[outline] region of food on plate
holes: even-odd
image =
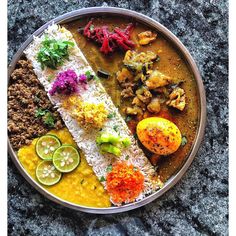
[[[158,34],[151,32],[153,31],[146,31],[142,32],[138,34],[139,44],[142,45],[146,45],[152,42],[156,39],[157,35]]]
[[[125,29],[121,29],[117,27],[111,32],[106,25],[101,26],[99,27],[95,27],[93,23],[93,21],[89,21],[82,31],[84,36],[91,40],[92,40],[101,45],[100,51],[105,54],[108,54],[113,52],[118,49],[120,49],[126,51],[132,49],[135,45],[130,39],[130,35],[133,28],[133,24],[129,24]]]
[[[121,150],[130,146],[131,145],[131,141],[129,137],[122,137],[115,132],[111,133],[101,132],[97,138],[96,137],[96,142],[99,147],[101,152],[103,153],[105,152],[113,154],[117,156],[120,156],[121,154]]]
[[[57,149],[55,151],[53,154],[53,164],[57,170],[63,173],[68,173],[72,171],[79,165],[80,161],[80,157],[79,153],[76,148],[73,147],[73,146],[66,144],[68,145],[63,145]]]
[[[154,89],[165,86],[171,83],[171,79],[170,77],[165,75],[157,70],[153,70],[149,75],[146,81],[145,82],[146,86],[150,89]]]
[[[55,93],[65,95],[70,95],[78,91],[78,85],[79,81],[78,77],[74,71],[72,70],[68,70],[66,71],[60,72],[57,76],[53,84],[51,89],[49,91],[50,95],[54,95]]]
[[[40,162],[37,167],[36,170],[36,176],[39,182],[44,185],[49,186],[50,186],[54,185],[60,181],[62,175],[60,171],[57,170],[51,161],[47,161],[45,160],[41,162]]]
[[[97,207],[106,207],[119,206],[139,201],[159,190],[168,179],[180,168],[190,151],[195,138],[198,121],[198,99],[195,81],[180,55],[161,34],[157,34],[154,30],[138,22],[130,23],[130,19],[120,19],[107,17],[91,19],[82,17],[80,20],[67,23],[62,26],[52,24],[39,36],[34,38],[24,52],[27,59],[21,59],[11,76],[9,84],[9,120],[8,127],[10,142],[16,151],[21,164],[29,175],[50,193],[66,201],[84,206]]]
[[[144,188],[144,176],[140,170],[136,167],[131,164],[127,164],[126,162],[115,162],[111,167],[111,168],[106,177],[107,183],[107,190],[110,195],[113,202],[119,205],[123,203],[127,203],[132,202],[141,195]]]
[[[109,196],[106,191],[103,187],[99,180],[94,173],[91,166],[87,162],[82,152],[80,152],[80,163],[75,170],[71,171],[73,172],[63,174],[59,181],[52,186],[46,186],[44,182],[43,186],[46,190],[58,197],[62,199],[76,204],[93,207],[110,207],[111,205],[109,198]],[[20,161],[23,166],[33,179],[38,180],[36,176],[36,168],[43,160],[36,154],[35,147],[38,139],[34,139],[31,144],[21,147],[18,152],[18,157]],[[57,136],[63,145],[67,144],[77,148],[76,144],[68,130],[65,128],[58,130],[53,130],[46,134]]]
[[[128,50],[125,55],[123,62],[125,67],[130,70],[130,71],[135,73],[135,80],[145,76],[148,70],[151,69],[155,60],[159,60],[159,56],[155,53],[151,51],[143,52],[141,52],[139,53],[133,50]]]
[[[179,109],[182,112],[185,107],[186,103],[185,92],[182,88],[178,87],[175,87],[172,92],[171,92],[169,96],[169,100],[165,103],[169,106]]]
[[[61,142],[60,141],[56,136],[52,135],[45,135],[41,137],[40,137],[37,142],[36,145],[36,152],[41,159],[46,160],[52,160],[54,151],[61,146]]]
[[[64,124],[55,108],[52,105],[44,89],[37,78],[33,69],[32,65],[27,59],[22,59],[17,62],[16,67],[11,75],[8,90],[8,131],[9,139],[14,149],[16,150],[25,145],[29,144],[34,138],[45,134],[53,128],[58,129],[64,127]]]
[[[44,67],[47,67],[55,70],[57,67],[62,65],[67,58],[68,61],[69,57],[69,51],[68,53],[69,48],[74,46],[73,42],[57,40],[53,38],[49,39],[50,38],[44,37],[46,38],[42,41],[40,49],[38,53],[37,54],[37,61],[41,63],[41,68],[44,69]]]
[[[137,135],[142,144],[149,150],[154,153],[156,154],[163,155],[169,155],[175,152],[180,147],[181,143],[181,133],[177,126],[172,122],[166,119],[158,117],[152,117],[144,119],[138,123],[137,128]]]
[[[130,157],[128,161],[131,164],[135,164],[135,167],[139,168],[144,176],[144,187],[142,193],[142,197],[144,197],[146,193],[152,193],[161,187],[162,183],[156,174],[154,168],[148,160],[132,135],[129,130],[114,104],[99,80],[93,80],[88,81],[87,89],[82,91],[78,94],[74,94],[75,99],[76,101],[81,100],[85,107],[82,106],[83,109],[82,114],[91,113],[87,118],[95,119],[93,112],[96,106],[98,106],[107,112],[105,121],[103,121],[102,131],[109,133],[114,129],[122,137],[126,137],[130,139],[130,145],[124,149],[120,149],[121,153],[119,157],[121,161],[125,161],[126,156],[129,155]],[[58,107],[58,110],[78,146],[84,154],[87,161],[92,166],[95,173],[99,179],[106,174],[106,168],[116,160],[108,156],[111,155],[103,150],[110,151],[112,147],[109,145],[102,144],[103,152],[100,152],[96,143],[96,139],[98,130],[94,127],[95,129],[88,130],[84,124],[75,119],[75,115],[82,115],[76,113],[74,108],[66,105],[71,103],[71,96],[55,96],[48,94],[49,98],[54,106]],[[56,37],[58,40],[71,42],[75,44],[72,34],[64,28],[57,25],[50,25],[42,36],[33,41],[25,51],[26,56],[32,63],[38,76],[39,81],[43,84],[46,91],[49,92],[55,81],[48,81],[50,70],[46,68],[42,69],[39,62],[35,59],[37,56],[37,50],[44,41],[46,37]],[[75,61],[68,60],[63,62],[63,68],[73,68],[76,74],[81,74],[81,72],[89,71],[93,74],[95,74],[78,47],[74,46],[73,50],[69,56],[71,58],[76,57]],[[108,114],[115,112],[116,116],[115,120],[107,118]],[[60,66],[55,73],[61,71]],[[132,197],[132,201],[139,200]],[[106,188],[106,180],[103,183]],[[98,112],[98,116],[102,112]],[[89,109],[85,110],[87,106]]]
[[[105,108],[104,104],[102,103],[94,104],[96,103],[83,102],[80,98],[75,96],[72,96],[63,102],[63,107],[67,110],[68,110],[72,117],[81,125],[85,128],[87,129],[94,128],[98,128],[98,129],[102,128],[104,124],[108,117],[108,112]]]

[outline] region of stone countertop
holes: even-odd
[[[20,46],[32,33],[46,22],[64,13],[84,7],[101,6],[113,6],[135,10],[149,16],[158,21],[174,33],[184,44],[189,50],[199,67],[206,89],[208,117],[205,139],[193,163],[190,168],[178,184],[160,198],[142,208],[125,213],[101,216],[83,213],[64,208],[46,199],[25,181],[9,158],[8,179],[8,211],[9,235],[44,235],[49,236],[53,235],[60,236],[71,235],[162,235],[228,235],[228,104],[228,41],[227,37],[228,27],[228,1],[205,0],[135,0],[131,1],[123,0],[106,1],[94,0],[56,0],[52,1],[46,0],[8,0],[8,19],[9,61]]]

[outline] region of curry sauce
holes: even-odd
[[[180,85],[184,89],[186,96],[186,108],[182,111],[167,107],[164,102],[161,106],[161,110],[156,116],[168,119],[176,124],[181,131],[182,135],[186,137],[187,141],[186,145],[182,146],[174,153],[168,156],[161,157],[158,163],[157,171],[163,181],[165,181],[173,175],[183,164],[190,152],[195,138],[198,125],[199,104],[198,97],[198,93],[195,79],[179,53],[162,35],[157,32],[157,39],[151,43],[144,46],[138,45],[138,39],[137,35],[141,32],[148,30],[152,30],[145,25],[135,22],[135,26],[130,39],[138,46],[134,48],[138,52],[144,52],[151,51],[155,53],[160,57],[160,61],[154,63],[153,67],[157,69],[162,73],[170,77],[175,79],[175,81],[184,82]],[[78,32],[78,29],[84,27],[90,19],[88,18],[83,18],[64,25],[73,35],[79,47],[92,67],[94,71],[102,70],[107,72],[111,75],[106,79],[100,79],[107,92],[111,97],[114,103],[119,109],[120,113],[125,117],[123,111],[125,107],[131,104],[131,100],[121,98],[121,89],[116,77],[117,72],[120,71],[123,65],[124,52],[115,52],[111,55],[105,55],[100,52],[97,44],[85,38],[82,34]],[[130,19],[119,19],[111,17],[100,18],[93,19],[94,25],[98,26],[107,25],[111,30],[115,27],[124,28],[130,23]],[[135,133],[137,122],[138,121],[133,120],[127,123],[131,131]],[[150,152],[140,144],[148,158],[151,156]]]

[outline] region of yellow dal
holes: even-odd
[[[109,196],[97,178],[92,169],[88,164],[85,158],[80,151],[81,161],[78,167],[73,171],[69,173],[63,175],[59,183],[53,186],[42,186],[46,189],[51,193],[60,198],[79,205],[94,207],[110,207],[111,205],[109,198]],[[18,157],[21,163],[28,173],[37,181],[35,171],[38,163],[42,161],[37,155],[35,151],[35,145],[38,139],[34,139],[31,145],[25,146],[18,150]],[[58,131],[53,130],[48,133],[54,134],[61,140],[62,144],[68,144],[72,145],[77,148],[76,144],[73,140],[72,137],[67,129],[62,129]]]

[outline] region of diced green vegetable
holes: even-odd
[[[97,144],[107,143],[116,144],[119,142],[120,142],[120,137],[117,135],[107,133],[103,133],[99,136],[98,136],[96,140]]]
[[[100,133],[100,135],[96,138],[96,142],[102,152],[106,152],[111,153],[117,156],[120,156],[121,152],[121,149],[124,148],[128,147],[131,143],[131,139],[130,141],[129,137],[121,137],[117,134],[113,134],[102,132],[104,133]]]
[[[113,154],[117,156],[120,156],[121,154],[121,150],[117,147],[114,146],[114,145],[107,143],[103,143],[105,144],[101,144],[100,148],[101,152],[107,152]]]
[[[123,146],[124,144],[124,147],[127,147],[131,145],[131,142],[129,138],[127,137],[128,138],[124,138],[122,141]]]

